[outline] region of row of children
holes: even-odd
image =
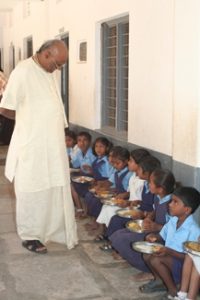
[[[115,258],[121,257],[142,272],[135,276],[134,281],[151,280],[139,288],[142,293],[150,293],[160,291],[167,292],[159,299],[196,299],[199,290],[200,276],[200,257],[186,254],[183,244],[187,241],[197,241],[200,235],[200,228],[193,218],[193,214],[200,204],[200,193],[192,187],[176,187],[174,176],[171,171],[162,168],[160,161],[145,149],[136,149],[130,152],[125,148],[118,146],[112,147],[111,143],[104,137],[97,138],[91,149],[91,135],[86,132],[80,132],[77,137],[77,145],[75,151],[73,146],[69,154],[70,161],[72,168],[80,168],[82,175],[86,175],[94,179],[92,184],[87,182],[72,182],[71,186],[73,198],[78,214],[92,216],[93,222],[86,224],[86,228],[90,234],[98,233],[93,242],[103,242],[100,249],[113,254]],[[116,213],[118,209],[128,207],[133,208],[139,206],[134,215],[134,219],[143,219],[143,229],[141,233],[131,231],[125,227],[129,219]],[[145,240],[151,242],[159,242],[165,245],[153,254],[145,254],[135,251],[132,247],[132,243]],[[104,205],[101,200],[106,194],[115,198],[117,206],[111,206],[106,201]],[[178,287],[181,282],[180,290],[178,293]]]

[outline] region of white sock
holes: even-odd
[[[180,300],[186,300],[187,296],[187,293],[185,292],[179,291],[177,294]],[[187,298],[187,300],[188,300],[188,299]]]

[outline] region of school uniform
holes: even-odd
[[[104,157],[95,157],[97,158],[93,161],[92,166],[93,175],[94,179],[98,181],[99,180],[106,180],[108,179],[110,174],[110,170],[112,167],[109,162],[107,156],[102,156]]]
[[[80,150],[77,144],[75,145],[73,146],[75,147],[67,147],[67,153],[68,155],[71,159],[72,161],[73,157],[76,157],[78,151],[80,151]]]
[[[150,271],[144,262],[142,254],[132,249],[132,243],[135,242],[144,240],[145,237],[148,232],[142,233],[138,233],[132,232],[127,229],[120,229],[122,230],[115,231],[109,238],[112,243],[112,245],[119,253],[122,257],[126,260],[134,267],[144,272],[150,272]],[[153,205],[155,213],[155,217],[154,221],[159,224],[164,225],[169,219],[168,209],[168,205],[171,200],[171,194],[162,198],[162,199],[158,196],[157,195],[154,199],[154,205]]]
[[[156,196],[150,192],[147,181],[145,181],[142,193],[142,201],[140,205],[139,209],[143,211],[147,211],[149,212],[153,210],[153,207],[154,199]],[[125,225],[130,219],[118,216],[119,215],[114,215],[111,219],[107,229],[105,233],[106,238],[107,237],[111,236],[114,232],[125,227]]]
[[[132,172],[129,171],[127,167],[124,168],[124,169],[120,171],[116,171],[110,176],[109,181],[113,183],[112,188],[115,188],[117,194],[122,193],[126,191],[128,187],[128,183],[131,176],[132,176]],[[98,197],[95,197],[92,193],[88,192],[85,196],[85,201],[87,205],[88,210],[88,214],[95,217],[96,218],[98,217],[101,211],[103,205]]]
[[[87,165],[92,166],[93,161],[96,159],[96,158],[92,151],[92,148],[89,148],[84,156],[83,151],[82,153],[81,149],[78,148],[78,149],[75,154],[71,157],[71,163],[73,168],[81,168],[82,172],[85,173],[86,173],[82,167],[83,165]]]
[[[168,221],[170,222],[166,223],[162,229],[159,234],[165,242],[165,246],[182,253],[185,252],[184,248],[183,243],[189,240],[194,241],[192,240],[197,240],[200,235],[200,228],[193,218],[193,215],[189,215],[177,230],[177,225],[178,219],[177,217],[173,217]],[[181,279],[183,262],[185,260],[176,259],[178,258],[173,258],[173,265],[172,272],[174,280],[176,283],[180,283]]]
[[[81,169],[81,173],[82,175],[86,175],[92,177],[90,174],[86,174],[88,173],[84,170],[83,166],[86,165],[92,166],[92,164],[95,160],[96,158],[94,154],[93,153],[91,148],[89,148],[84,156],[81,150],[82,149],[78,149],[75,156],[74,154],[71,158],[71,164],[73,168],[79,168]],[[78,183],[74,182],[72,183],[77,193],[82,197],[88,192],[89,184],[88,182],[84,183]]]
[[[144,180],[142,180],[137,176],[135,172],[134,172],[130,178],[129,181],[128,192],[130,193],[129,200],[133,201],[136,200],[141,200],[142,198],[142,192],[144,184]],[[112,217],[114,216],[116,212],[120,207],[116,206],[111,206],[103,204],[101,211],[96,221],[100,224],[105,224],[107,228],[109,224]]]

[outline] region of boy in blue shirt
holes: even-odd
[[[169,205],[169,212],[172,217],[163,227],[159,234],[150,234],[146,236],[146,240],[150,242],[160,241],[165,243],[165,247],[161,247],[156,253],[150,255],[146,254],[143,256],[146,263],[154,276],[155,279],[140,287],[140,291],[144,293],[149,293],[168,289],[168,294],[161,297],[160,300],[171,299],[176,299],[177,292],[177,288],[176,284],[180,283],[183,263],[185,256],[183,242],[190,240],[196,240],[200,234],[200,229],[192,215],[200,204],[200,193],[195,189],[191,187],[180,187],[174,191],[171,202]]]
[[[76,154],[71,159],[71,164],[73,168],[81,168],[82,172],[87,173],[87,167],[84,168],[84,166],[91,166],[93,162],[96,158],[94,154],[93,153],[91,146],[91,136],[88,132],[82,131],[77,136],[77,145],[79,149]]]

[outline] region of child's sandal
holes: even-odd
[[[152,280],[147,283],[139,287],[140,292],[144,293],[148,293],[159,292],[166,291],[166,288],[160,280]]]
[[[104,235],[100,234],[97,236],[96,237],[94,240],[94,242],[98,243],[101,242],[106,241],[106,239]]]
[[[102,251],[107,252],[112,252],[113,250],[112,246],[109,244],[103,244],[103,245],[99,247]]]

